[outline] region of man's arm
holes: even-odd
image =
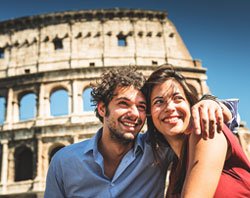
[[[201,134],[202,132],[202,137],[205,139],[209,137],[212,138],[214,137],[215,130],[216,131],[220,132],[222,128],[223,124],[223,122],[233,131],[235,131],[237,126],[239,126],[238,104],[238,100],[231,100],[233,99],[227,100],[217,100],[216,97],[209,95],[205,95],[205,97],[202,97],[200,101],[192,107],[192,113],[194,128],[196,134]]]

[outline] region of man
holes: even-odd
[[[166,158],[164,163],[165,167],[161,167],[155,161],[151,146],[147,142],[147,133],[143,134],[139,133],[146,119],[146,104],[144,96],[140,90],[144,82],[144,78],[142,74],[131,68],[123,68],[119,69],[113,69],[103,74],[101,80],[93,89],[92,94],[93,100],[96,105],[96,115],[104,125],[91,139],[65,147],[56,153],[51,162],[48,173],[45,194],[45,198],[68,197],[163,197],[166,177],[166,172],[172,157],[172,151],[168,146],[166,149]],[[208,101],[196,105],[193,111],[196,118],[201,120],[207,131],[216,125],[208,126],[209,122],[214,123],[215,119],[220,120],[224,119],[220,116],[222,113],[221,108],[217,102],[210,100],[210,113],[206,113]],[[196,124],[201,122],[196,120]],[[213,114],[211,109],[214,110]]]

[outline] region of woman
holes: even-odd
[[[214,132],[214,138],[206,140],[192,132],[191,113],[191,108],[198,100],[197,95],[189,84],[185,81],[184,77],[179,74],[167,66],[163,66],[152,73],[146,83],[143,90],[146,95],[147,101],[149,105],[148,112],[148,126],[150,133],[150,140],[155,152],[156,160],[160,163],[163,158],[164,152],[164,147],[168,144],[172,148],[175,153],[175,159],[172,165],[169,187],[167,193],[167,197],[222,197],[250,197],[250,164],[245,155],[238,141],[225,125],[223,129],[223,133]]]

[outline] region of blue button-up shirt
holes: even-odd
[[[100,197],[104,198],[115,197],[123,198],[144,197],[164,197],[164,192],[166,175],[166,171],[171,160],[171,155],[165,155],[169,157],[164,164],[164,167],[161,167],[157,164],[155,162],[151,146],[145,141],[147,134],[139,134],[136,140],[134,148],[129,151],[123,158],[118,167],[112,179],[109,179],[104,173],[104,163],[103,158],[98,149],[97,143],[101,136],[102,129],[97,132],[95,136],[88,140],[65,147],[56,153],[51,162],[48,172],[45,194],[45,198],[74,197]],[[172,153],[171,149],[167,148],[168,151]]]
[[[231,111],[232,115],[232,119],[227,123],[227,126],[235,133],[239,132],[238,131],[238,129],[240,125],[240,116],[238,112],[238,107],[239,99],[228,99],[226,100],[220,100],[223,104],[227,106],[227,108]]]

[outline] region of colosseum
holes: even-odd
[[[206,67],[205,69],[199,60],[194,60],[182,40],[174,25],[169,19],[166,12],[145,10],[115,9],[108,10],[93,10],[71,11],[19,18],[0,22],[0,106],[0,155],[0,197],[16,197],[29,198],[42,197],[45,187],[46,173],[52,156],[62,147],[91,137],[101,125],[93,113],[93,108],[89,102],[90,98],[90,82],[95,82],[103,70],[118,67],[135,66],[147,76],[159,65],[166,63],[171,64],[184,75],[197,91],[199,96],[210,91],[207,85]],[[250,136],[247,129],[243,125],[239,130],[239,138],[248,156],[250,156]],[[31,116],[24,115],[25,110],[31,111]],[[60,94],[60,101],[55,96]]]

